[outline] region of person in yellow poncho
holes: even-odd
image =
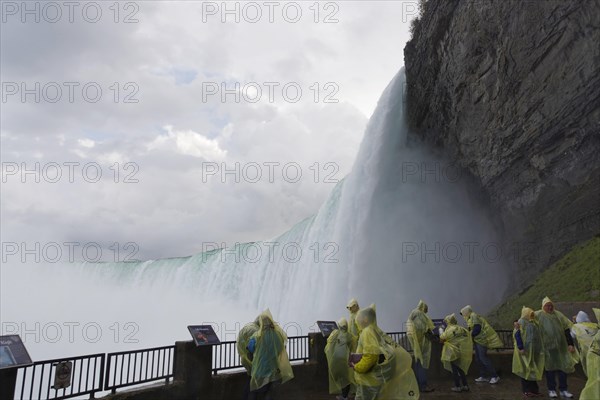
[[[251,355],[247,348],[249,342],[252,336],[259,330],[260,326],[258,317],[253,322],[249,323],[242,328],[239,333],[237,338],[236,347],[241,360],[242,365],[246,370],[249,376],[251,373],[251,368],[252,364]]]
[[[360,309],[358,302],[354,297],[349,302],[346,307],[350,313],[349,317],[348,332],[352,335],[358,340],[359,335],[360,333],[359,328],[356,322],[356,318],[357,314]],[[353,382],[350,387],[350,391],[349,394],[351,397],[355,395],[356,391],[356,386]],[[357,341],[354,341],[354,347],[350,350],[353,354],[356,350]]]
[[[576,323],[571,327],[571,336],[576,340],[575,344],[580,356],[580,361],[585,374],[587,377],[587,354],[593,338],[598,331],[598,324],[591,322],[587,313],[583,311],[579,311],[575,319]]]
[[[443,333],[440,336],[440,340],[443,344],[441,359],[445,369],[452,372],[454,382],[454,386],[451,390],[455,392],[470,391],[467,381],[466,375],[472,361],[473,351],[473,345],[471,337],[467,329],[458,325],[455,314],[454,313],[445,317],[444,320],[447,326]]]
[[[340,394],[342,395],[335,398],[341,400],[347,399],[350,391],[351,386],[354,382],[354,372],[348,364],[350,354],[356,347],[357,338],[348,332],[348,324],[347,319],[343,318],[338,321],[338,329],[334,330],[329,336],[325,348],[325,354],[328,362],[329,382],[329,394]]]
[[[241,360],[242,366],[246,369],[248,376],[251,376],[252,360],[251,358],[252,356],[247,347],[252,336],[259,330],[260,326],[258,317],[254,321],[244,326],[240,331],[237,338],[236,347]],[[249,397],[250,387],[250,380],[248,380],[244,390],[244,394],[243,398],[246,399]]]
[[[553,302],[546,296],[542,302],[542,309],[535,312],[540,324],[545,354],[545,376],[550,398],[557,398],[556,387],[556,375],[558,375],[560,395],[564,398],[571,398],[574,396],[568,391],[567,380],[567,373],[574,373],[577,356],[573,341],[570,333],[570,329],[573,324],[564,314],[554,309]]]
[[[584,388],[579,397],[580,400],[595,400],[600,399],[600,328],[599,330],[594,336],[589,348],[586,359],[588,379]],[[600,308],[593,308],[598,324],[599,329],[600,327]]]
[[[356,322],[356,318],[357,314],[360,309],[359,305],[356,299],[352,298],[346,307],[350,314],[349,318],[348,331],[349,333],[358,338],[359,334],[359,328]]]
[[[248,349],[252,355],[250,389],[253,394],[262,393],[266,395],[270,391],[273,382],[279,382],[284,383],[290,380],[294,377],[285,346],[287,340],[287,336],[283,331],[275,322],[269,310],[262,312],[258,317],[260,328],[251,338],[248,345]]]
[[[545,358],[540,327],[536,319],[534,310],[523,306],[520,319],[515,322],[515,326],[513,332],[514,348],[512,364],[512,372],[521,378],[521,383],[522,391],[525,397],[542,397],[537,381],[541,380],[543,375]]]
[[[461,314],[467,323],[468,329],[475,344],[475,352],[476,358],[480,367],[480,376],[474,382],[481,383],[488,382],[491,384],[499,383],[500,379],[487,354],[488,349],[493,349],[502,347],[503,343],[495,331],[487,321],[487,320],[474,312],[469,304],[461,310]]]
[[[433,335],[434,324],[427,314],[428,310],[427,304],[420,300],[416,308],[412,310],[406,323],[407,327],[407,335],[412,349],[415,362],[415,373],[419,386],[420,392],[430,392],[434,390],[427,385],[427,370],[429,367],[431,355],[431,343],[430,339]]]
[[[385,336],[382,331],[377,325],[375,304],[369,307],[359,310],[357,317],[357,321],[361,330],[358,342],[357,351],[362,357],[356,364],[352,359],[350,364],[354,369],[354,375],[357,386],[356,400],[372,400],[376,399],[389,400],[414,400],[419,399],[420,394],[415,376],[411,368],[412,358],[401,346],[393,346]]]

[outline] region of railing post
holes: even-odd
[[[183,381],[185,386],[185,397],[191,399],[197,399],[201,395],[210,398],[210,394],[212,389],[212,346],[196,346],[193,341],[183,341],[175,343],[176,361],[177,359],[175,380]]]
[[[0,399],[13,399],[15,390],[17,375],[18,368],[9,368],[0,370]]]
[[[321,333],[309,333],[308,337],[310,349],[310,362],[317,362],[316,375],[321,379],[327,379],[328,375],[328,368],[327,361],[324,350],[326,344],[326,340]]]

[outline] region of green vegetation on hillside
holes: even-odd
[[[600,234],[581,245],[577,245],[561,259],[547,269],[528,287],[520,293],[511,297],[503,304],[491,311],[488,315],[489,322],[495,327],[501,329],[508,329],[512,326],[512,322],[519,317],[523,304],[536,310],[540,309],[542,299],[547,295],[555,302],[578,301],[600,301]]]

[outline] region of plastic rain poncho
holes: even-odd
[[[541,332],[539,324],[535,317],[535,313],[532,308],[523,307],[521,317],[518,321],[525,354],[521,354],[518,348],[515,336],[517,331],[513,329],[514,350],[512,364],[512,372],[516,375],[528,381],[538,381],[542,379],[544,368],[545,353],[543,348]]]
[[[433,322],[425,312],[427,305],[421,300],[420,300],[416,309],[411,312],[407,321],[407,334],[413,353],[415,360],[420,361],[422,366],[426,369],[429,367],[431,355],[431,344],[430,340],[426,338],[425,334],[434,328]]]
[[[467,323],[469,331],[472,331],[477,324],[481,325],[481,330],[479,334],[473,337],[473,341],[489,349],[494,349],[503,347],[503,343],[495,330],[491,326],[486,319],[477,314],[472,310],[471,306],[467,305],[461,310],[461,314]]]
[[[572,335],[577,341],[577,347],[580,357],[580,361],[584,372],[587,377],[587,354],[594,337],[598,331],[598,325],[591,322],[588,315],[584,312],[580,311],[576,318],[577,323],[572,326],[571,331]]]
[[[560,370],[566,373],[572,373],[576,370],[574,367],[578,359],[578,354],[572,354],[568,352],[568,344],[565,335],[565,330],[570,329],[573,325],[571,321],[559,311],[555,310],[551,313],[544,312],[543,307],[548,303],[553,303],[547,296],[542,303],[542,309],[535,312],[540,325],[545,353],[545,370],[550,371]]]
[[[348,323],[344,317],[338,323],[339,329],[334,330],[329,336],[325,348],[325,354],[328,362],[329,380],[329,394],[340,394],[343,388],[354,383],[354,372],[348,364],[349,357],[352,349],[356,348],[356,338],[348,332]]]
[[[348,329],[349,333],[356,337],[358,337],[360,332],[358,326],[356,322],[356,317],[358,312],[359,306],[357,300],[353,298],[354,299],[351,299],[347,306],[347,310],[348,309],[350,313],[349,320],[349,325]],[[353,307],[357,307],[357,310],[353,312],[349,310]],[[354,348],[353,351],[355,350]]]
[[[260,327],[258,317],[255,321],[244,326],[239,332],[236,344],[237,350],[240,356],[242,365],[246,370],[249,375],[251,374],[252,361],[250,358],[250,354],[247,348],[249,342],[251,337],[258,331]]]
[[[275,323],[269,310],[266,310],[258,317],[260,326],[258,331],[253,336],[256,340],[255,350],[253,355],[252,364],[250,386],[250,390],[254,391],[271,382],[281,381],[282,384],[294,377],[285,346],[287,340],[287,336],[279,326]]]
[[[473,345],[471,337],[467,329],[457,324],[456,314],[452,314],[445,317],[444,320],[448,326],[440,336],[440,340],[444,341],[441,356],[441,360],[446,370],[452,371],[451,363],[453,362],[467,375],[473,356]]]
[[[588,379],[584,388],[579,397],[580,400],[595,400],[600,399],[600,331],[595,334],[589,349],[586,360],[588,376]],[[600,321],[600,309],[594,308],[594,312],[598,321]]]
[[[375,399],[396,400],[400,399],[407,400],[414,400],[420,397],[417,381],[412,369],[412,359],[409,353],[400,346],[395,347],[390,344],[381,330],[377,325],[375,304],[358,312],[357,319],[361,332],[358,343],[357,352],[361,354],[383,355],[383,362],[377,362],[367,373],[354,373],[355,379],[358,386],[356,400],[371,400]]]

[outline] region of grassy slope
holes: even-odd
[[[509,329],[512,325],[512,321],[519,317],[523,304],[536,310],[541,308],[541,301],[547,295],[554,301],[560,302],[569,301],[598,301],[600,297],[600,235],[585,243],[574,247],[571,251],[541,274],[532,285],[520,293],[512,296],[503,304],[491,311],[488,315],[489,322],[498,329]]]

